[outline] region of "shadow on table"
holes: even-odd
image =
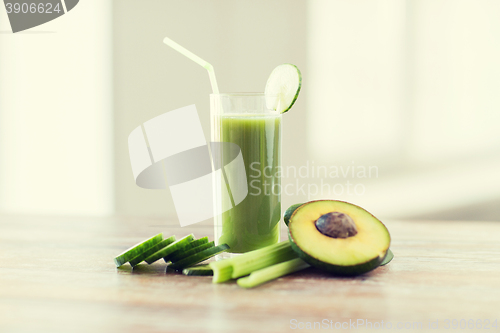
[[[330,273],[314,267],[310,267],[300,271],[294,273],[286,276],[292,278],[302,278],[310,280],[315,280],[313,279],[322,280],[330,279],[341,280],[358,280],[363,281],[374,277],[380,274],[385,274],[387,268],[382,266],[372,271],[361,275],[355,276],[341,276]]]
[[[132,274],[139,275],[164,275],[167,273],[175,273],[175,271],[169,268],[164,264],[155,264],[151,265],[145,264],[140,264],[132,268],[130,265],[124,265],[118,268],[116,273],[126,275]]]

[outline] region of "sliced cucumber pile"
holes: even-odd
[[[134,267],[143,261],[151,255],[164,248],[176,241],[176,236],[172,236],[168,238],[163,240],[140,254],[136,257],[130,260],[129,263],[132,267]]]
[[[203,237],[199,239],[195,239],[193,234],[188,235],[176,241],[175,235],[163,240],[163,234],[160,233],[132,247],[121,254],[114,259],[116,267],[119,267],[128,261],[133,268],[143,261],[151,264],[162,258],[167,263],[171,263],[168,267],[178,271],[191,267],[220,253],[230,248],[226,243],[215,247],[214,241],[209,242],[208,237]],[[200,265],[184,273],[186,275],[212,275],[212,269],[205,265]]]
[[[189,267],[208,259],[229,249],[229,246],[226,244],[222,244],[217,246],[209,248],[200,252],[185,258],[177,262],[170,265],[171,268],[180,271],[187,267]]]
[[[145,261],[149,264],[151,264],[162,258],[167,256],[177,250],[183,247],[193,240],[195,235],[191,234],[177,241],[158,251],[145,259]]]
[[[180,258],[182,258],[184,253],[188,251],[201,245],[209,243],[208,242],[208,237],[204,237],[199,239],[193,240],[189,243],[168,255],[163,258],[166,263],[170,262],[174,262],[180,260]]]
[[[116,267],[119,267],[137,256],[163,240],[163,235],[164,234],[160,233],[148,239],[133,246],[114,258],[114,260]]]
[[[179,254],[176,258],[172,258],[170,262],[175,263],[183,259],[188,257],[205,250],[211,248],[215,246],[214,241],[211,242],[203,244]]]

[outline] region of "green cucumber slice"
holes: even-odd
[[[153,254],[145,259],[145,261],[149,264],[151,264],[156,261],[166,256],[180,248],[184,246],[190,242],[194,239],[194,235],[190,234],[177,241],[158,251]]]
[[[168,238],[155,245],[144,252],[140,254],[136,257],[130,260],[129,263],[132,267],[134,267],[140,263],[145,259],[151,255],[164,248],[172,243],[176,240],[176,236],[172,236]]]
[[[268,79],[265,87],[266,105],[268,109],[275,110],[281,113],[287,112],[293,105],[297,99],[301,88],[301,83],[302,79],[300,71],[294,64],[283,64],[278,66],[273,70]]]
[[[213,271],[209,265],[207,264],[202,264],[204,265],[199,265],[183,269],[182,273],[185,275],[192,276],[211,276],[213,275]]]
[[[178,271],[191,266],[208,259],[222,252],[226,251],[230,247],[226,244],[219,245],[205,250],[183,259],[175,263],[170,265],[169,267]]]
[[[164,234],[160,233],[135,245],[121,253],[121,254],[114,258],[114,260],[116,267],[119,267],[140,254],[163,240],[163,235]]]
[[[165,257],[164,256],[164,261],[167,262],[171,261],[171,262],[180,260],[176,258],[181,257],[183,253],[201,245],[204,244],[208,243],[208,237],[202,237],[204,238],[197,239],[192,241],[181,248],[180,248],[174,252]]]
[[[215,246],[214,241],[211,241],[213,242],[203,244],[189,250],[181,253],[177,258],[172,258],[171,261],[173,263],[177,262],[183,259],[200,252],[207,249],[211,248]]]
[[[389,248],[384,259],[380,265],[381,266],[387,265],[394,257],[394,255],[393,253]]]

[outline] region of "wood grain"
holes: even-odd
[[[334,330],[335,324],[359,319],[396,326],[421,322],[423,327],[412,331],[428,331],[429,321],[438,321],[440,331],[451,331],[444,329],[446,319],[488,320],[500,320],[500,224],[492,222],[430,222],[390,221],[386,223],[392,235],[392,249],[396,257],[389,265],[357,278],[338,278],[311,268],[250,290],[241,289],[233,282],[213,286],[210,277],[191,277],[165,272],[165,264],[142,265],[133,270],[127,265],[120,269],[114,268],[113,257],[128,247],[158,232],[183,236],[192,232],[198,237],[214,235],[211,226],[206,224],[182,228],[164,220],[120,217],[101,218],[65,217],[0,216],[0,332],[261,332],[315,331],[311,329],[292,329],[296,323],[332,321],[333,329],[316,329],[320,331]]]

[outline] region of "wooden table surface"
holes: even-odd
[[[211,277],[191,277],[165,272],[165,263],[158,263],[133,270],[127,265],[122,269],[115,268],[112,258],[126,248],[160,231],[180,237],[192,232],[198,237],[214,234],[210,225],[196,225],[184,228],[161,219],[0,216],[0,332],[249,332],[314,331],[307,328],[316,322],[316,331],[334,330],[343,326],[344,330],[373,331],[378,327],[407,328],[414,327],[413,331],[428,332],[429,322],[439,326],[438,331],[465,331],[460,329],[453,330],[453,320],[467,320],[467,331],[498,331],[500,316],[500,222],[415,222],[393,221],[385,222],[392,235],[392,246],[396,258],[388,265],[356,278],[338,278],[311,268],[249,290],[241,289],[233,282],[216,285],[211,283]],[[371,321],[372,330],[362,326],[361,321]],[[486,320],[490,321],[489,330],[485,330]],[[347,327],[349,321],[360,325]]]

